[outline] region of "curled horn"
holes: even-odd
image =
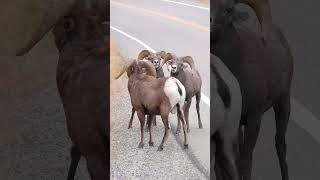
[[[139,53],[138,58],[138,60],[142,60],[146,57],[150,56],[151,54],[152,53],[148,50],[143,50]]]
[[[176,56],[171,53],[166,53],[166,54],[163,59],[164,59],[161,64],[160,67],[161,67],[168,61],[174,58]]]
[[[136,60],[132,59],[128,61],[124,66],[120,73],[115,79],[119,79],[122,75],[122,74],[126,72],[128,68],[130,68],[133,64],[134,62],[135,64]]]
[[[195,71],[195,65],[192,57],[190,56],[184,56],[186,57],[182,57],[181,60],[184,62],[188,63],[193,71],[194,69]]]
[[[162,57],[160,58],[164,59],[166,55],[166,52],[164,51],[160,51],[156,53],[156,55]]]
[[[259,21],[262,33],[263,38],[266,38],[266,36],[270,31],[271,26],[272,28],[272,19],[270,5],[268,1],[269,0],[240,0],[239,3],[243,3],[248,5],[249,6],[254,10]]]
[[[146,75],[147,75],[155,77],[157,76],[155,67],[154,66],[151,62],[147,61],[139,61],[139,65],[143,68],[145,68]]]

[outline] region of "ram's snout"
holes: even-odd
[[[176,64],[172,64],[171,67],[171,72],[173,73],[177,73],[177,70],[178,68]]]
[[[153,61],[153,64],[155,67],[156,68],[160,67],[160,60],[156,59]]]

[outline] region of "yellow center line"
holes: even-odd
[[[138,11],[147,13],[152,15],[159,16],[166,19],[183,24],[190,26],[194,28],[209,32],[210,28],[187,20],[166,14],[158,12],[157,12],[143,8],[138,7],[123,3],[114,1],[111,0],[110,2],[115,5],[129,9],[136,10]]]

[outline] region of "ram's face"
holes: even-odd
[[[149,57],[145,57],[144,60],[146,60],[152,63],[156,69],[160,67],[160,65],[162,58],[157,56],[147,56]]]
[[[184,65],[184,63],[180,61],[176,60],[172,60],[171,65],[171,73],[173,74],[177,74],[181,71],[183,71]]]
[[[160,62],[161,64],[162,58],[160,57],[155,58],[153,61],[153,65],[156,67],[154,68],[159,68],[160,66]]]

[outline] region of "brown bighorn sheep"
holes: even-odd
[[[175,78],[171,77],[156,78],[156,72],[154,66],[148,61],[143,61],[131,60],[126,65],[123,70],[117,78],[118,78],[126,71],[129,78],[128,85],[129,93],[131,98],[131,102],[133,107],[137,112],[138,117],[140,121],[141,131],[141,140],[138,147],[141,148],[144,146],[143,140],[144,138],[144,132],[143,130],[145,122],[145,114],[149,115],[147,120],[149,131],[150,138],[149,141],[149,145],[153,146],[151,121],[155,115],[161,115],[165,130],[164,136],[160,145],[157,151],[162,151],[164,147],[164,144],[169,134],[169,126],[168,117],[170,112],[175,113],[176,109],[178,112],[178,116],[181,121],[183,126],[184,136],[184,145],[186,149],[188,147],[186,127],[185,120],[183,112],[183,108],[186,94],[185,89],[181,82]],[[145,68],[146,73],[141,73],[143,72],[142,68]]]
[[[195,68],[194,62],[192,57],[188,56],[182,57],[177,57],[171,53],[167,53],[161,65],[161,68],[165,63],[169,62],[168,63],[171,68],[171,74],[170,72],[171,77],[174,77],[178,79],[184,86],[186,90],[186,97],[185,101],[186,101],[184,112],[186,120],[188,133],[190,131],[189,124],[189,111],[192,100],[192,97],[196,96],[196,106],[198,117],[198,124],[200,129],[202,129],[203,128],[200,115],[200,108],[201,92],[201,88],[202,82],[201,77],[199,73]],[[180,121],[178,120],[177,132],[178,134],[181,128]],[[190,65],[191,69],[191,70],[187,69],[184,63],[188,63]]]
[[[213,24],[211,34],[211,51],[223,61],[239,81],[243,98],[241,123],[244,127],[244,131],[240,130],[241,142],[240,140],[241,164],[240,169],[241,175],[244,180],[251,180],[252,156],[259,132],[262,114],[272,107],[273,107],[275,114],[276,129],[275,142],[283,180],[289,180],[286,158],[286,142],[285,138],[290,112],[290,91],[293,69],[293,58],[287,40],[279,28],[272,24],[271,12],[269,4],[267,0],[214,0],[211,4]],[[247,4],[255,11],[261,26],[261,35],[250,30],[238,27],[232,24],[238,20],[241,14],[235,9],[235,5],[240,2]]]
[[[155,66],[156,70],[157,78],[164,77],[164,74],[163,69],[164,68],[160,67],[161,62],[164,58],[166,54],[166,52],[165,51],[161,51],[154,53],[148,50],[143,50],[139,53],[138,58],[138,60],[145,60],[143,59],[150,61]]]
[[[57,83],[60,96],[63,104],[67,122],[68,131],[73,143],[71,154],[72,160],[69,171],[68,179],[74,179],[74,175],[81,156],[86,158],[89,172],[92,179],[108,179],[107,168],[108,168],[109,134],[109,127],[107,110],[109,102],[106,101],[107,97],[108,71],[108,47],[107,49],[108,40],[103,33],[103,27],[102,22],[98,16],[91,12],[83,11],[75,11],[66,16],[57,23],[53,30],[56,45],[60,53],[57,71]]]
[[[215,170],[216,178],[218,180],[239,180],[238,164],[240,159],[238,129],[240,123],[241,111],[241,94],[240,87],[237,80],[224,64],[222,63],[220,59],[213,55],[210,56],[210,66],[211,72],[210,81],[211,91],[210,89],[211,103],[210,110],[211,114],[210,119],[210,126],[211,134],[210,132],[211,156],[211,179],[213,179],[213,173]]]
[[[148,50],[143,50],[139,53],[138,58],[138,60],[144,60],[144,59],[150,62],[155,66],[156,72],[156,76],[157,78],[164,77],[164,75],[163,68],[159,66],[166,53],[165,51],[161,51],[154,53]],[[132,111],[128,127],[129,130],[132,126],[133,119],[135,112],[135,111],[132,107]],[[156,116],[153,117],[155,118],[151,121],[155,124],[153,125],[156,125]],[[148,129],[146,126],[146,130]]]
[[[23,47],[17,48],[16,55],[22,55],[26,53],[41,40],[44,35],[54,27],[53,31],[56,45],[59,51],[59,60],[57,70],[57,82],[66,117],[68,132],[73,144],[71,151],[71,162],[68,175],[69,180],[74,179],[75,172],[81,155],[87,159],[87,167],[92,180],[104,180],[109,178],[109,106],[109,90],[108,86],[109,76],[108,70],[109,66],[108,62],[109,44],[108,37],[103,32],[103,27],[102,22],[109,20],[109,1],[99,0],[81,0],[77,1],[71,0],[64,1],[60,0],[53,0],[49,2],[44,1],[43,5],[35,7],[44,7],[31,9],[38,12],[33,14],[39,15],[40,17],[35,18],[39,24],[32,26],[31,36],[23,43]]]

